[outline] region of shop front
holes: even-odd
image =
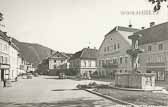
[[[152,67],[154,68],[149,68],[146,70],[151,71],[153,71],[151,72],[156,74],[156,78],[154,78],[158,81],[164,81],[166,78],[165,67]]]
[[[0,76],[1,78],[0,79],[2,85],[3,80],[6,80],[4,79],[8,80],[9,78],[10,69],[9,71],[10,65],[8,64],[0,64]]]

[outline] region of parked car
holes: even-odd
[[[59,73],[59,79],[64,79],[65,78],[65,74],[63,73]]]
[[[37,73],[33,73],[34,76],[37,77],[40,75]]]
[[[22,76],[23,79],[27,79],[27,74],[25,73],[23,73]]]
[[[27,73],[27,79],[32,79],[33,75],[31,73]]]

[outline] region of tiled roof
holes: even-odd
[[[120,26],[116,26],[116,27],[106,34],[105,37],[109,35],[111,33],[115,31],[120,31],[133,32],[137,32],[139,29],[127,27]]]
[[[10,41],[10,37],[6,35],[6,33],[0,30],[0,38],[4,40],[9,43]],[[13,42],[13,38],[11,38],[12,40],[10,45],[14,48],[19,51],[19,49]]]
[[[83,49],[80,51],[79,51],[72,55],[71,59],[69,60],[78,59],[76,58],[85,59],[96,59],[97,57],[97,49],[83,48],[85,49]]]
[[[136,34],[142,34],[142,36],[139,42],[140,44],[140,45],[148,43],[157,42],[165,40],[168,40],[168,22],[167,22],[157,25],[154,26],[143,30],[141,30],[135,33]]]
[[[97,50],[96,49],[84,48],[83,51],[83,53],[82,53],[80,58],[89,59],[96,59],[97,57]]]
[[[56,52],[50,56],[49,55],[49,59],[54,58],[68,58],[70,57],[65,54],[61,52],[58,51]]]
[[[71,60],[75,59],[80,58],[80,57],[82,53],[82,49],[81,51],[79,51],[72,55],[73,56],[69,59]]]
[[[139,30],[139,29],[127,27],[118,26],[118,30],[123,31],[131,32],[135,32]]]
[[[8,37],[4,32],[0,30],[0,37],[4,40],[8,42],[9,42],[9,38]]]
[[[62,54],[63,54],[68,57],[70,57],[68,58],[72,57],[73,54],[69,53],[62,52]]]

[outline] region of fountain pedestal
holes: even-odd
[[[126,74],[122,73],[117,73],[115,76],[115,85],[116,87],[127,88],[143,89],[145,90],[154,89],[155,85],[155,74],[147,73],[133,73],[135,74],[127,73],[128,74],[124,73]]]
[[[143,52],[143,50],[139,49],[139,47],[137,46],[139,46],[138,42],[139,42],[140,35],[133,35],[128,37],[130,38],[128,39],[132,39],[132,49],[127,50],[127,52],[131,57],[132,69],[133,70],[128,73],[116,73],[115,76],[115,85],[116,87],[127,88],[141,89],[146,90],[153,90],[155,86],[155,74],[151,73],[142,73],[137,70],[138,66],[138,61],[139,59],[138,54]]]

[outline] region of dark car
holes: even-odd
[[[27,79],[32,79],[33,75],[31,73],[27,73]]]
[[[65,74],[63,73],[59,73],[59,79],[64,79],[65,78]]]

